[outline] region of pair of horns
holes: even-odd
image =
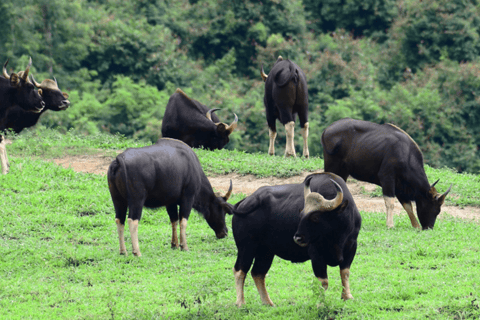
[[[229,125],[227,126],[226,124],[226,129],[224,130],[229,131],[230,135],[231,134],[237,126],[238,120],[238,118],[236,114],[234,112],[235,117],[234,121]],[[208,119],[213,122],[212,117],[211,118],[212,113],[218,110],[222,110],[219,108],[213,108],[208,111],[206,115],[207,119]]]
[[[22,80],[27,81],[28,81],[28,74],[30,70],[30,68],[32,64],[32,59],[30,56],[29,61],[29,63],[26,68],[21,77]],[[8,58],[3,67],[3,76],[8,80],[10,80],[10,77],[7,72],[6,67],[9,61],[9,59]]]
[[[444,199],[448,194],[450,192],[453,185],[452,183],[449,188],[448,188],[446,192],[440,195],[435,190],[436,194],[434,196],[438,199],[442,198]],[[439,181],[441,179],[439,179],[431,185],[430,188],[431,193],[433,194],[433,190],[435,186]]]
[[[337,191],[337,194],[335,198],[331,200],[327,200],[320,194],[315,192],[311,192],[310,185],[311,178],[305,181],[304,192],[305,205],[303,211],[305,215],[311,212],[318,211],[326,212],[335,210],[339,206],[340,206],[343,200],[343,191],[340,185],[334,180],[330,179],[334,185]]]

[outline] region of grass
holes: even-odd
[[[0,252],[0,308],[4,319],[270,319],[274,318],[293,319],[475,319],[480,318],[480,276],[479,272],[480,226],[444,216],[436,225],[434,230],[421,232],[413,229],[406,219],[398,219],[394,229],[386,230],[383,214],[362,212],[363,223],[358,240],[359,246],[351,270],[350,284],[355,300],[342,302],[338,268],[329,268],[330,288],[324,293],[313,275],[310,263],[294,264],[276,258],[267,278],[267,290],[277,307],[273,308],[262,305],[252,279],[248,275],[245,291],[247,305],[239,310],[235,305],[235,290],[232,270],[236,257],[236,249],[232,235],[218,241],[205,221],[196,214],[191,215],[187,232],[190,252],[169,249],[171,227],[165,210],[145,210],[139,230],[141,258],[119,255],[113,207],[108,191],[106,178],[98,175],[79,173],[39,160],[11,155],[11,173],[0,177]],[[234,203],[242,199],[243,195],[234,195],[229,202]],[[231,217],[227,217],[227,224],[231,231]],[[129,234],[127,230],[127,247],[130,251]]]
[[[114,158],[117,150],[124,150],[130,147],[140,147],[151,144],[148,142],[128,139],[122,136],[102,133],[96,135],[84,136],[72,130],[63,135],[57,131],[39,126],[17,136],[8,137],[13,140],[13,144],[8,146],[8,154],[19,157],[32,157],[36,159],[57,158],[67,155],[73,156],[78,155],[102,153]],[[259,177],[273,176],[278,177],[289,177],[305,172],[312,172],[324,168],[323,159],[313,157],[308,160],[301,158],[284,158],[280,156],[273,157],[263,153],[251,154],[236,150],[219,150],[212,152],[201,149],[194,149],[207,175],[219,175],[231,173],[236,173],[242,175],[250,174]],[[440,182],[435,186],[439,192],[444,193],[452,183],[452,190],[446,198],[446,203],[450,205],[467,206],[480,206],[480,175],[465,173],[460,174],[448,168],[436,169],[425,165],[426,173],[431,184],[440,178]],[[373,192],[363,192],[373,197],[382,197],[381,187],[377,187]]]

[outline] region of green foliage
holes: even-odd
[[[325,33],[334,31],[338,29],[345,29],[352,33],[355,37],[364,36],[371,36],[385,39],[385,33],[390,27],[393,21],[398,16],[397,2],[393,0],[372,0],[364,1],[356,0],[352,1],[314,0],[304,0],[305,8],[306,13],[310,19],[311,28],[319,32]]]
[[[417,1],[333,1],[299,0],[238,1],[186,0],[175,1],[155,0],[126,2],[117,0],[75,0],[70,2],[35,0],[5,1],[0,4],[0,24],[1,62],[9,58],[8,72],[24,69],[31,55],[33,59],[32,72],[37,80],[56,77],[62,90],[70,94],[71,107],[65,112],[47,112],[40,121],[48,127],[75,128],[85,133],[118,132],[127,136],[155,141],[159,137],[164,108],[170,96],[178,86],[193,98],[212,108],[217,107],[222,121],[230,123],[234,112],[239,116],[239,125],[226,148],[241,150],[251,153],[264,152],[268,149],[268,134],[263,103],[264,87],[259,74],[261,64],[269,71],[279,55],[296,62],[306,73],[309,91],[310,155],[322,156],[321,133],[332,121],[347,116],[380,123],[393,122],[409,133],[419,144],[429,165],[452,167],[459,171],[480,172],[478,116],[479,77],[477,56],[480,46],[478,5],[472,2],[439,0]],[[276,146],[277,154],[283,154],[285,132],[279,124]],[[302,143],[297,133],[296,148],[301,151]]]

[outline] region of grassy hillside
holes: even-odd
[[[478,255],[480,251],[480,225],[446,218],[437,223],[434,230],[423,232],[414,230],[405,219],[400,219],[393,230],[386,230],[383,215],[361,212],[363,221],[357,254],[351,268],[350,284],[355,300],[346,302],[341,301],[341,285],[338,268],[329,267],[330,288],[324,293],[312,272],[310,263],[294,264],[276,258],[267,278],[267,289],[277,308],[263,306],[250,275],[246,282],[246,307],[239,309],[235,306],[235,291],[232,270],[236,257],[236,248],[231,234],[225,239],[217,240],[205,221],[196,214],[192,214],[187,231],[190,252],[169,249],[171,227],[165,210],[145,210],[139,229],[140,245],[143,257],[119,256],[114,213],[105,176],[78,173],[35,158],[33,149],[21,148],[23,137],[14,141],[11,147],[11,173],[0,177],[0,216],[0,310],[9,319],[87,319],[311,319],[315,318],[370,319],[460,319],[480,317],[480,280]],[[70,150],[93,151],[101,145],[108,149],[134,142],[110,137],[91,137],[84,140],[66,135],[73,142]],[[51,149],[60,149],[60,143],[50,139]],[[243,197],[235,194],[229,202],[235,203]],[[48,154],[46,146],[39,146],[40,153]],[[127,230],[127,247],[130,252],[130,238]],[[231,217],[227,217],[227,224],[231,231]]]

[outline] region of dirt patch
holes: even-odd
[[[230,178],[232,180],[234,193],[241,193],[249,195],[262,186],[270,186],[282,184],[287,184],[302,183],[304,179],[310,172],[287,178],[279,178],[275,177],[259,178],[252,175],[246,175],[232,174],[210,177],[209,178],[213,188],[217,191],[225,193],[228,190]],[[114,158],[103,153],[98,154],[52,159],[55,163],[66,168],[71,168],[78,172],[93,173],[95,174],[106,175],[108,167]],[[383,198],[375,197],[371,197],[365,194],[374,191],[377,186],[369,183],[349,179],[347,185],[355,200],[356,205],[360,211],[375,212],[385,214],[385,204]],[[442,213],[439,217],[447,215],[467,220],[472,220],[480,223],[480,208],[472,207],[442,206]],[[398,201],[395,201],[394,215],[403,215],[406,220],[407,215]],[[323,172],[323,170],[319,170],[315,172]]]

